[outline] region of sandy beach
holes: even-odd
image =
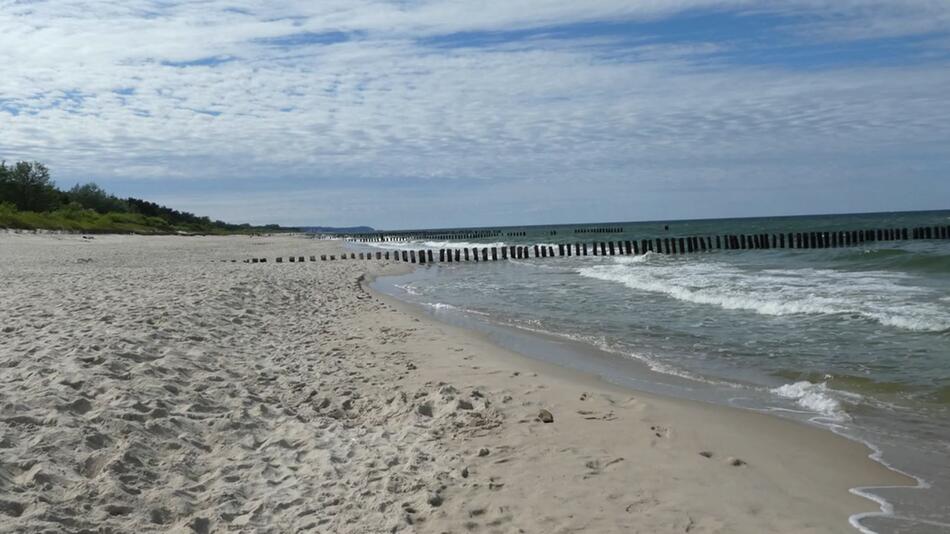
[[[913,483],[868,459],[868,448],[819,429],[770,416],[620,389],[590,376],[534,361],[494,346],[479,335],[430,320],[417,311],[366,289],[366,277],[398,272],[407,266],[374,261],[243,264],[242,258],[338,254],[340,244],[297,237],[163,237],[0,234],[0,531],[7,532],[649,532],[797,533],[857,532],[847,521],[852,514],[878,510],[878,504],[849,493],[852,487]]]

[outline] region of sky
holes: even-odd
[[[146,1],[0,0],[0,159],[45,161],[61,188],[93,181],[120,196],[136,196],[224,221],[294,225],[368,225],[385,229],[645,220],[950,208],[950,0],[496,0]]]

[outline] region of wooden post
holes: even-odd
[[[430,263],[434,263],[433,258],[433,252],[432,250],[428,250],[426,251],[428,262]]]
[[[564,244],[558,244],[558,250],[559,256],[564,256],[565,254],[564,248]]]
[[[615,246],[613,241],[611,241],[607,244],[609,244],[609,253],[611,256],[615,255]]]
[[[501,247],[502,258],[503,260],[507,260],[508,258],[508,248],[506,247]]]
[[[534,245],[534,253],[536,258],[539,257],[540,257],[540,250],[538,245]]]
[[[440,249],[439,254],[439,261],[441,262],[445,262],[445,249]]]
[[[498,257],[497,252],[497,248],[495,247],[491,247],[491,257],[492,261],[497,261]]]
[[[414,264],[416,263],[416,252],[415,250],[411,250],[410,253],[410,262]]]
[[[547,247],[543,246],[540,247],[541,257],[547,257]]]
[[[461,250],[459,249],[455,249],[454,252],[454,258],[455,262],[460,262],[461,254]]]
[[[512,259],[516,258],[516,247],[515,245],[511,245],[507,248],[509,248],[509,254]]]
[[[479,253],[477,247],[473,247],[472,250],[474,262],[475,261],[477,262],[481,260],[479,260]]]
[[[464,259],[466,262],[469,261],[469,250],[467,247],[463,249],[464,251]]]
[[[488,261],[488,249],[487,247],[483,247],[482,250],[482,260],[484,261]]]

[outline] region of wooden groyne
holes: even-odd
[[[679,255],[724,250],[817,249],[853,247],[878,242],[917,240],[950,240],[950,225],[928,227],[825,231],[748,234],[727,234],[711,236],[655,237],[640,239],[567,243],[496,246],[453,247],[379,251],[371,252],[349,252],[338,255],[319,255],[319,261],[355,260],[395,261],[416,264],[481,262],[516,259],[592,256],[640,255],[648,253]],[[276,257],[274,263],[297,263],[318,261],[316,255],[304,256]],[[243,261],[247,263],[268,263],[268,258],[252,258]],[[374,242],[371,238],[349,238],[352,242]],[[496,233],[487,232],[489,238],[500,236]]]

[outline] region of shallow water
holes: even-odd
[[[859,524],[877,532],[931,532],[950,528],[950,273],[950,240],[876,242],[852,248],[797,250],[716,251],[679,256],[662,255],[565,257],[470,264],[439,264],[387,282],[403,298],[445,313],[464,314],[483,322],[530,331],[546,332],[589,343],[624,358],[638,360],[670,379],[669,392],[810,420],[879,448],[884,462],[922,479],[922,489],[874,489],[895,509],[885,517],[865,517]],[[950,212],[933,212],[761,219],[554,226],[499,230],[500,236],[473,243],[565,243],[733,233],[854,230],[950,224]],[[382,243],[382,247],[439,248],[473,244],[441,242]],[[575,228],[620,227],[624,233],[574,233]],[[505,240],[504,235],[521,231],[528,235]]]

